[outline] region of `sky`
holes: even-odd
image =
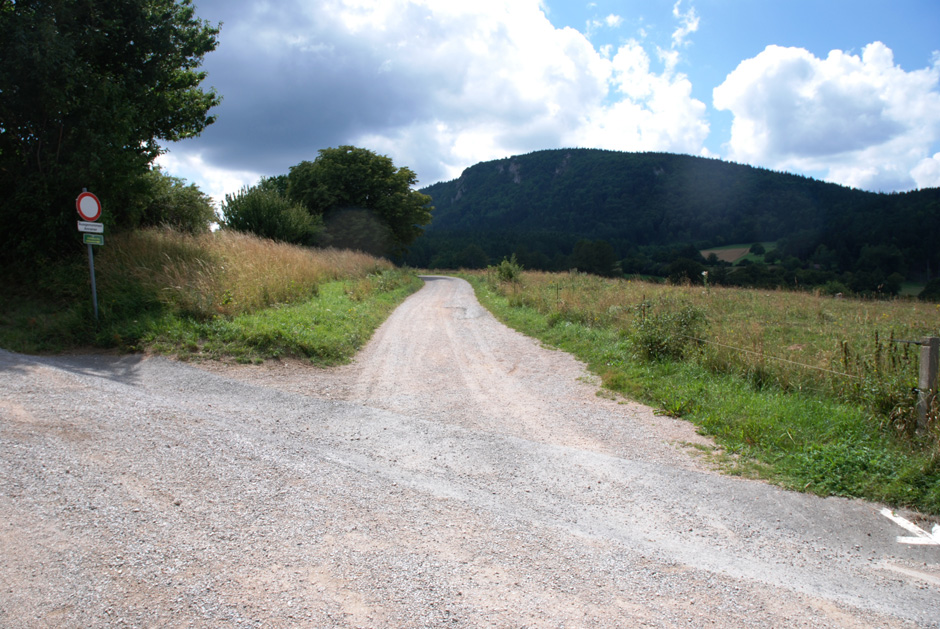
[[[204,59],[205,87],[215,88],[224,100],[213,112],[218,119],[198,137],[167,145],[158,162],[167,172],[196,184],[217,201],[264,176],[284,174],[301,161],[315,159],[320,149],[345,145],[365,147],[415,171],[420,187],[455,178],[478,162],[553,148],[598,148],[623,151],[655,151],[699,155],[803,175],[866,190],[889,192],[940,186],[940,2],[933,0],[234,0],[195,0],[197,16],[221,27],[218,48]]]

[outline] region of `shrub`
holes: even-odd
[[[706,326],[706,318],[703,310],[690,304],[668,299],[663,299],[658,302],[646,300],[634,307],[635,315],[632,322],[629,337],[635,357],[646,360],[680,359],[685,356],[690,348],[698,345]]]
[[[851,292],[847,286],[839,281],[831,280],[818,289],[819,294],[828,296],[847,295]]]
[[[211,199],[193,184],[187,185],[184,180],[168,175],[157,167],[144,175],[143,181],[149,190],[149,200],[143,208],[143,213],[140,224],[145,227],[150,226],[168,227],[186,233],[195,234],[208,232],[215,215]]]
[[[520,281],[523,268],[518,262],[515,253],[509,258],[504,258],[499,265],[488,267],[495,275],[498,282],[508,282],[515,283]]]
[[[929,281],[923,290],[919,293],[918,298],[923,301],[926,301],[940,303],[940,278],[936,278]]]
[[[226,195],[219,221],[223,227],[237,231],[252,233],[261,237],[287,243],[310,246],[316,244],[323,228],[322,219],[311,215],[302,205],[289,201],[285,196],[270,186],[260,185],[256,187],[244,187],[238,193]]]

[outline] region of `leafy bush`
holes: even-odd
[[[344,145],[335,148],[321,149],[314,161],[304,161],[291,167],[286,179],[288,199],[303,205],[313,216],[322,216],[329,222],[333,214],[341,210],[357,209],[354,215],[342,218],[362,225],[367,217],[367,229],[370,233],[365,241],[370,251],[378,251],[375,237],[380,236],[381,253],[403,253],[412,242],[423,233],[423,227],[431,222],[431,198],[413,189],[418,180],[416,174],[408,167],[396,167],[390,158],[359,147]],[[357,238],[355,225],[346,229],[341,224],[330,224],[327,228],[332,237],[341,239]],[[334,242],[338,246],[345,246],[343,242]]]
[[[848,295],[851,291],[846,285],[838,281],[829,281],[818,290],[821,295],[833,296],[840,295]]]
[[[940,278],[936,278],[929,281],[923,290],[919,293],[918,297],[920,300],[938,303],[940,303]]]
[[[245,187],[235,194],[227,194],[221,208],[222,214],[218,220],[223,227],[237,231],[252,233],[262,237],[286,243],[311,246],[317,243],[323,228],[321,216],[313,216],[300,204],[291,202],[282,194],[270,186],[266,186],[262,184],[257,187]]]
[[[148,190],[149,199],[145,204],[140,222],[141,226],[166,226],[182,232],[194,234],[207,232],[215,216],[211,199],[193,184],[187,185],[184,180],[171,176],[156,168],[144,175],[143,180]]]
[[[635,315],[631,325],[629,336],[635,357],[647,360],[682,359],[690,348],[697,345],[706,327],[706,318],[703,310],[690,304],[664,299],[657,302],[646,300],[634,307]]]
[[[487,267],[495,276],[498,282],[506,282],[515,283],[521,280],[521,275],[523,270],[522,265],[518,263],[514,253],[510,258],[504,258],[499,265]]]
[[[360,208],[343,208],[329,213],[324,219],[324,232],[322,236],[322,242],[324,246],[363,252],[380,257],[387,257],[395,248],[394,235],[389,227],[377,217],[373,211]]]
[[[22,260],[64,260],[76,250],[75,199],[84,187],[97,195],[103,204],[102,221],[109,235],[138,226],[144,175],[161,151],[160,145],[197,135],[216,118],[208,112],[222,100],[214,90],[199,87],[207,75],[199,69],[204,56],[216,48],[218,29],[196,16],[190,2],[0,2],[0,196],[0,221],[4,228],[4,246],[0,251],[1,264],[22,264]]]

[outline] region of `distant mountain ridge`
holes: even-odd
[[[425,187],[421,192],[432,196],[435,211],[418,256],[438,255],[444,249],[475,244],[493,259],[509,254],[521,245],[550,257],[569,252],[579,239],[608,241],[620,258],[628,255],[634,248],[692,243],[701,248],[723,244],[786,240],[792,254],[805,259],[822,244],[835,253],[844,268],[851,268],[865,246],[883,245],[898,248],[912,271],[927,275],[940,273],[940,258],[933,245],[940,236],[940,188],[897,194],[867,192],[800,176],[712,159],[668,153],[634,153],[589,149],[552,149],[485,162],[467,168],[458,179]]]
[[[466,169],[458,179],[426,187],[422,192],[431,196],[436,210],[429,231],[490,229],[497,226],[536,230],[575,231],[586,237],[611,238],[642,245],[723,238],[728,242],[773,240],[799,229],[823,227],[827,219],[825,208],[850,203],[856,206],[877,195],[801,177],[711,159],[667,153],[629,153],[589,149],[558,149],[484,162]]]

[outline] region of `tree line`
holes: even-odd
[[[6,265],[59,258],[73,247],[76,237],[75,199],[85,187],[108,201],[101,221],[113,230],[167,220],[190,224],[211,217],[211,210],[199,191],[151,169],[163,141],[174,141],[198,135],[215,117],[208,112],[221,101],[216,91],[200,87],[207,74],[199,69],[205,55],[216,48],[219,29],[198,18],[190,0],[97,0],[91,3],[72,0],[0,0],[0,199],[0,223],[4,225],[6,246],[0,252],[0,258]],[[179,199],[179,216],[167,206],[170,199]]]
[[[209,231],[211,223],[292,243],[358,249],[379,255],[400,256],[430,221],[430,198],[412,189],[418,183],[414,172],[366,149],[348,146],[320,150],[317,158],[291,166],[289,174],[267,178],[226,197],[219,214],[203,191],[154,167],[162,143],[197,136],[216,119],[210,112],[222,99],[214,90],[201,87],[207,76],[200,68],[205,56],[218,45],[219,28],[198,18],[191,0],[0,0],[0,199],[0,219],[6,235],[0,257],[5,269],[36,276],[43,267],[82,253],[76,222],[75,199],[85,188],[97,194],[105,208],[100,221],[111,232],[165,224],[188,232]]]
[[[211,112],[222,98],[204,85],[203,57],[217,47],[219,28],[197,18],[191,0],[0,0],[0,199],[6,245],[0,251],[3,268],[34,266],[79,252],[74,199],[85,187],[97,193],[107,206],[102,221],[109,231],[167,224],[186,231],[206,231],[211,223],[297,244],[359,249],[423,268],[481,268],[513,255],[527,269],[578,270],[603,275],[643,275],[695,281],[705,269],[713,282],[761,286],[823,286],[866,294],[894,294],[904,281],[937,282],[940,263],[940,188],[897,194],[870,193],[794,175],[692,156],[579,149],[541,151],[471,166],[457,179],[416,191],[416,173],[366,149],[346,145],[322,150],[316,157],[227,196],[218,215],[201,190],[154,167],[161,143],[196,136],[216,119]],[[701,257],[700,251],[727,244],[774,242],[774,246],[734,267]]]
[[[694,262],[722,282],[748,285],[801,286],[841,285],[848,291],[889,294],[904,281],[926,282],[940,275],[940,251],[929,244],[940,238],[940,188],[897,194],[870,193],[800,176],[703,158],[661,153],[631,153],[586,149],[547,150],[480,164],[467,169],[460,178],[424,188],[436,207],[434,222],[405,259],[413,265],[450,268],[488,264],[514,254],[528,268],[550,270],[578,269],[602,275],[637,274],[677,278],[677,266]],[[748,244],[774,242],[772,249],[741,266],[727,267],[701,258],[700,250],[738,243]]]
[[[415,173],[407,167],[396,167],[390,158],[359,147],[345,145],[335,148],[322,149],[315,160],[302,162],[290,168],[288,174],[262,179],[258,184],[227,195],[221,207],[220,224],[226,228],[255,233],[264,237],[296,244],[354,249],[384,257],[401,256],[431,220],[430,197],[412,189],[417,181]]]

